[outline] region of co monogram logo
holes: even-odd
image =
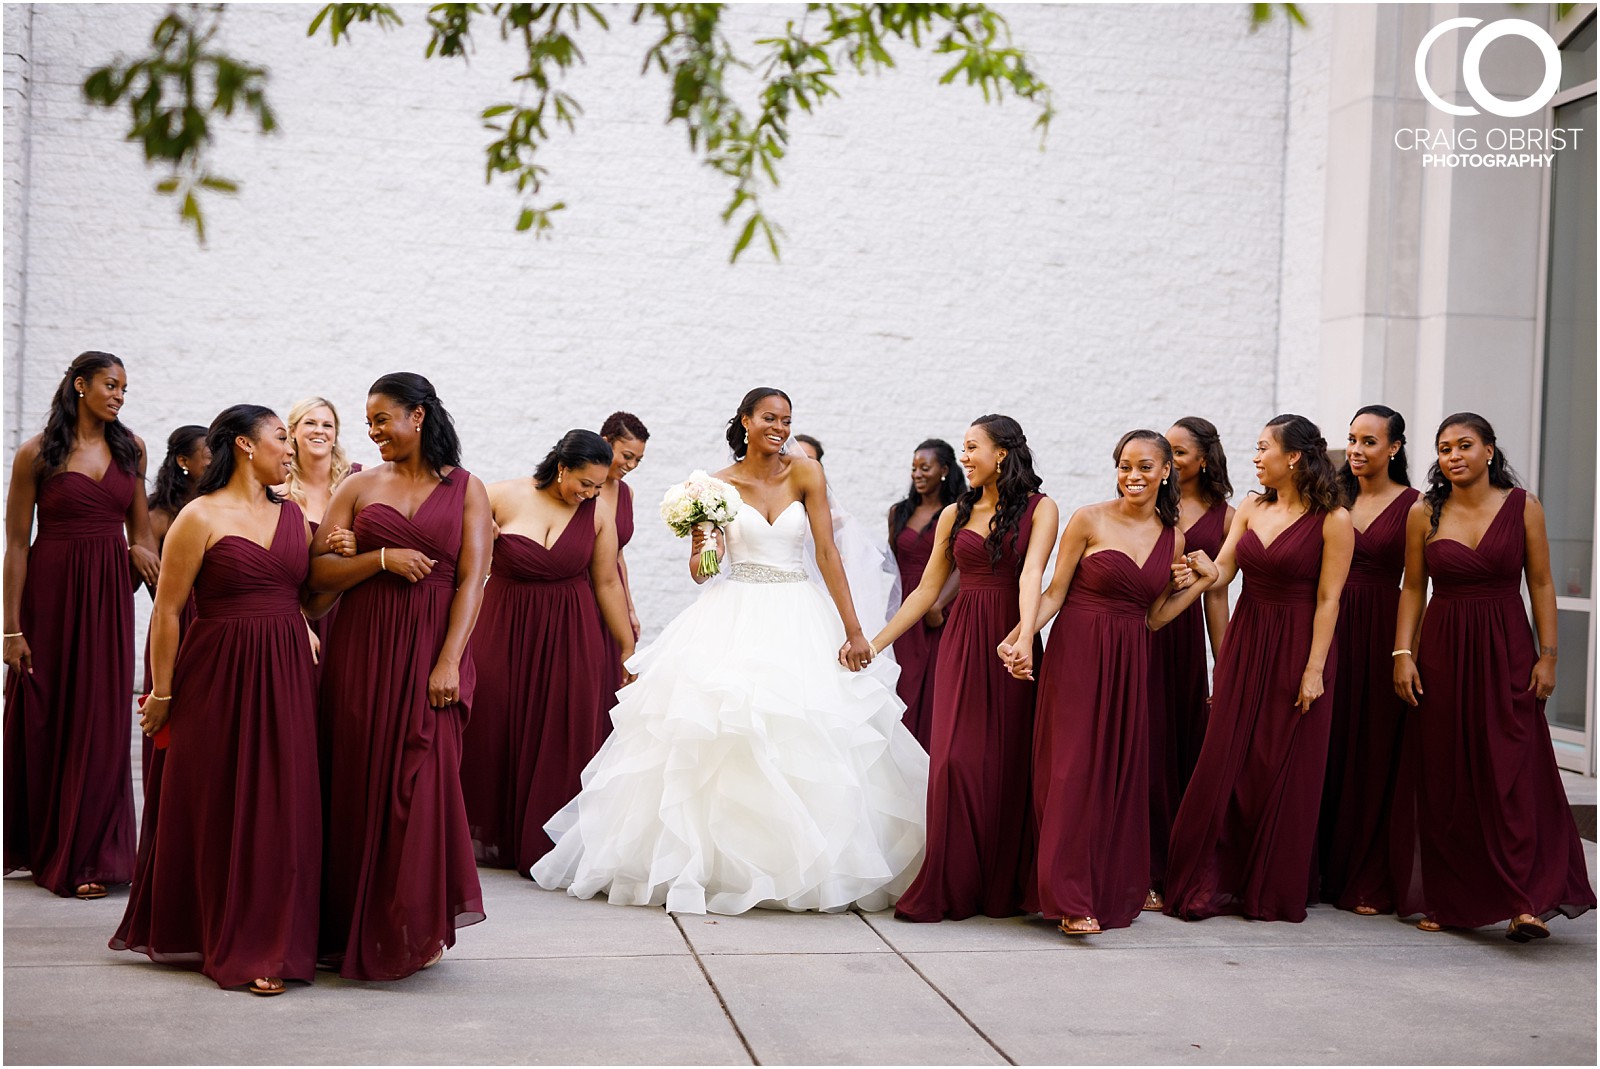
[[[1485,112],[1504,117],[1526,116],[1542,109],[1555,94],[1561,74],[1561,57],[1554,41],[1547,32],[1533,23],[1522,19],[1504,19],[1489,24],[1473,36],[1463,54],[1462,73],[1469,95]],[[1539,49],[1545,64],[1544,79],[1536,92],[1521,101],[1506,101],[1492,94],[1483,83],[1480,66],[1484,52],[1490,43],[1506,35],[1520,36],[1530,41]],[[1426,69],[1429,50],[1440,37],[1452,30],[1480,26],[1482,19],[1459,17],[1446,20],[1432,28],[1420,42],[1415,59],[1415,75],[1420,92],[1432,106],[1450,115],[1467,116],[1479,114],[1478,109],[1449,103],[1440,98],[1428,82]]]

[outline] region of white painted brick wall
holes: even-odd
[[[514,195],[482,184],[479,109],[507,98],[511,57],[487,29],[470,64],[422,60],[422,9],[406,7],[408,26],[388,36],[362,29],[353,48],[305,41],[310,8],[236,7],[227,12],[226,44],[269,65],[282,135],[226,137],[217,169],[245,181],[240,198],[209,202],[210,248],[199,250],[112,117],[85,108],[79,88],[90,66],[144,39],[160,7],[42,6],[34,10],[32,150],[21,420],[24,437],[41,424],[48,395],[72,355],[91,346],[118,352],[130,366],[128,422],[158,452],[167,430],[246,399],[285,409],[299,396],[322,392],[340,404],[353,456],[374,459],[360,427],[364,389],[380,373],[401,368],[428,373],[462,428],[466,467],[490,480],[526,473],[560,433],[622,407],[637,412],[655,432],[647,462],[632,478],[642,522],[629,558],[641,615],[652,632],[691,598],[684,549],[652,517],[663,488],[695,466],[719,466],[721,425],[748,386],[779,384],[795,397],[797,426],[827,443],[829,472],[842,502],[872,524],[904,489],[909,450],[929,434],[956,440],[972,417],[991,410],[1014,414],[1029,432],[1048,491],[1069,508],[1111,493],[1109,449],[1123,430],[1198,412],[1223,428],[1244,488],[1255,430],[1274,411],[1282,296],[1313,300],[1279,268],[1285,250],[1316,265],[1317,251],[1285,239],[1285,119],[1288,50],[1282,21],[1252,35],[1243,3],[1213,6],[1009,6],[1012,28],[1056,90],[1060,115],[1042,153],[1026,105],[986,106],[975,89],[935,85],[941,62],[912,53],[884,76],[843,79],[844,97],[799,120],[774,213],[789,233],[783,262],[725,263],[733,235],[717,223],[727,188],[688,154],[682,130],[665,128],[665,84],[638,72],[647,39],[620,8],[568,86],[587,108],[577,134],[550,147],[551,193],[570,202],[552,241],[513,233]],[[752,41],[796,9],[731,9],[729,36]],[[1291,184],[1317,171],[1314,150],[1290,170]],[[8,167],[7,239],[15,233]],[[1297,228],[1316,220],[1294,207]]]

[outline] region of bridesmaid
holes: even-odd
[[[1335,638],[1337,668],[1331,680],[1331,730],[1319,828],[1319,863],[1322,900],[1364,916],[1393,911],[1396,905],[1390,858],[1392,813],[1401,760],[1405,707],[1394,692],[1390,624],[1397,619],[1408,510],[1420,495],[1409,483],[1403,416],[1384,405],[1370,405],[1358,410],[1350,426],[1341,483],[1355,530],[1353,560],[1343,592]]]
[[[292,452],[291,466],[283,482],[282,495],[299,506],[316,533],[335,492],[347,476],[361,470],[361,465],[352,463],[339,440],[340,420],[332,403],[321,397],[309,397],[298,402],[290,408],[288,423]]]
[[[1045,565],[1060,522],[1056,505],[1037,490],[1041,485],[1023,429],[1007,415],[984,415],[965,434],[962,461],[971,488],[939,514],[931,555],[918,585],[871,644],[879,651],[926,617],[953,569],[961,574],[960,592],[951,607],[935,666],[939,682],[932,709],[926,852],[922,870],[896,905],[896,916],[925,923],[978,915],[1009,917],[1021,909],[1025,876],[1029,869],[1029,770],[1034,721],[1034,684],[1014,679],[995,655],[997,644],[1037,603]],[[1023,621],[1031,634],[1035,623],[1030,616]]]
[[[1225,587],[1240,569],[1246,582],[1216,666],[1210,721],[1195,772],[1175,818],[1169,850],[1165,911],[1188,920],[1230,913],[1263,920],[1303,921],[1308,902],[1315,900],[1314,847],[1330,721],[1324,678],[1334,670],[1332,639],[1353,546],[1353,530],[1321,432],[1303,415],[1278,415],[1265,426],[1257,442],[1254,465],[1264,491],[1241,506],[1216,564],[1219,575],[1212,588]]]
[[[286,979],[311,982],[315,968],[321,838],[312,665],[301,613],[311,532],[297,504],[281,501],[272,490],[290,464],[289,432],[274,413],[257,405],[236,405],[222,412],[210,427],[209,444],[215,458],[200,483],[197,498],[170,527],[152,622],[155,688],[142,704],[141,726],[147,737],[171,725],[159,787],[146,804],[137,866],[124,917],[109,947],[146,954],[151,960],[197,969],[224,988],[245,985],[256,995],[281,994]],[[179,620],[192,595],[199,613],[179,647]]]
[[[632,491],[623,480],[644,460],[649,431],[638,417],[629,412],[617,411],[608,416],[602,426],[600,434],[612,448],[613,457],[608,477],[600,494],[601,506],[614,513],[617,544],[617,563],[633,639],[636,643],[642,630],[631,591],[624,551],[634,534],[635,528]],[[607,630],[603,636],[608,664],[619,666],[608,683],[610,696],[605,702],[607,710],[615,704],[614,691],[622,685],[621,654]]]
[[[581,790],[580,775],[610,732],[614,692],[603,688],[612,676],[630,679],[622,662],[633,655],[634,641],[616,562],[617,524],[598,498],[614,464],[612,447],[594,431],[570,430],[536,468],[533,477],[496,483],[487,488],[491,509],[499,534],[472,649],[478,680],[472,727],[464,739],[461,778],[475,854],[480,863],[527,873],[534,862],[554,848],[544,823]],[[617,658],[610,673],[600,668],[608,654],[601,630],[608,632]]]
[[[490,505],[482,483],[460,466],[460,443],[452,421],[427,378],[407,372],[378,378],[369,391],[366,421],[384,463],[351,476],[336,490],[314,542],[311,585],[322,592],[344,592],[341,611],[329,639],[320,699],[332,724],[321,943],[321,955],[350,979],[394,980],[437,962],[459,927],[483,920],[484,911],[460,787],[460,750],[476,676],[468,644],[481,602],[491,543]]]
[[[1519,487],[1489,423],[1475,413],[1457,413],[1446,418],[1435,435],[1437,460],[1430,470],[1427,489],[1407,519],[1405,571],[1393,655],[1395,692],[1416,710],[1421,740],[1416,805],[1425,930],[1480,927],[1511,917],[1506,936],[1517,943],[1549,936],[1544,922],[1558,913],[1575,918],[1597,904],[1585,870],[1584,853],[1555,761],[1543,706],[1556,685],[1557,616],[1543,506]],[[1525,575],[1539,638],[1537,649],[1519,589]],[[1434,595],[1423,614],[1424,591],[1431,578]]]
[[[149,518],[158,557],[164,553],[165,536],[178,512],[191,500],[211,458],[211,452],[207,442],[208,428],[198,425],[184,425],[174,430],[168,437],[166,454],[156,474],[155,486],[147,498]],[[149,735],[142,737],[141,784],[147,798],[157,775],[157,753]],[[151,638],[147,630],[144,652],[142,694],[152,694]],[[178,643],[198,611],[191,597],[184,605],[179,617]],[[153,599],[156,590],[147,586]]]
[[[1179,532],[1179,496],[1169,442],[1153,430],[1126,433],[1113,449],[1118,497],[1075,511],[1062,534],[1053,578],[1032,612],[1033,630],[1014,629],[1000,649],[1014,677],[1032,679],[1036,631],[1061,612],[1041,665],[1033,755],[1033,817],[1038,830],[1036,871],[1028,883],[1023,909],[1058,921],[1063,934],[1080,935],[1129,926],[1145,905],[1149,859],[1149,631],[1163,626],[1196,601],[1215,576],[1215,566],[1202,556],[1194,562],[1209,575],[1177,592],[1171,571],[1185,556]]]
[[[821,464],[825,450],[819,439],[807,434],[796,434],[791,437],[799,451],[804,455]]]
[[[1150,723],[1149,758],[1151,874],[1144,910],[1162,911],[1168,848],[1173,819],[1193,772],[1205,734],[1209,705],[1206,644],[1215,659],[1230,615],[1226,588],[1207,590],[1200,605],[1193,605],[1151,637]],[[1195,415],[1180,418],[1167,432],[1180,494],[1180,527],[1186,552],[1202,551],[1215,561],[1236,513],[1227,502],[1233,491],[1221,438],[1213,423]]]
[[[44,431],[23,443],[15,456],[6,513],[3,658],[7,668],[4,721],[4,871],[29,870],[36,884],[64,897],[103,899],[108,884],[127,883],[133,874],[135,835],[128,725],[130,684],[134,677],[133,600],[128,567],[151,588],[158,582],[159,563],[143,490],[145,447],[118,419],[128,383],[123,364],[115,355],[90,350],[74,359],[53,396]],[[37,505],[38,533],[29,546]]]
[[[898,567],[902,591],[912,591],[918,585],[932,553],[939,514],[968,489],[951,446],[941,439],[929,438],[916,447],[912,458],[910,490],[905,498],[891,506],[888,513],[888,542]],[[901,669],[896,692],[907,707],[902,721],[926,751],[930,746],[935,673],[934,669],[946,610],[959,588],[959,574],[952,569],[927,614],[894,641],[895,658]]]

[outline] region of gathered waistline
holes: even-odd
[[[731,563],[728,570],[728,577],[731,581],[751,583],[793,583],[810,581],[806,571],[785,569],[770,565],[747,561],[739,561]]]

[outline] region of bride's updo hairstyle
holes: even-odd
[[[1344,494],[1327,449],[1327,443],[1316,424],[1303,415],[1281,413],[1266,424],[1268,431],[1276,435],[1280,447],[1286,452],[1299,452],[1301,457],[1293,472],[1297,490],[1311,511],[1327,513],[1343,506]],[[1268,503],[1277,501],[1277,491],[1269,487],[1262,491],[1262,499]]]
[[[749,391],[742,400],[735,415],[729,419],[726,439],[736,461],[743,459],[748,451],[747,436],[741,422],[743,418],[753,416],[757,403],[770,396],[782,397],[792,407],[792,401],[784,391],[771,387],[759,387]]]
[[[541,461],[535,470],[533,477],[537,489],[544,489],[557,479],[561,467],[571,470],[591,465],[601,465],[609,468],[613,460],[613,447],[602,435],[586,429],[573,429],[566,433]]]
[[[461,444],[452,418],[438,397],[431,382],[420,374],[401,372],[388,374],[375,381],[369,389],[368,396],[381,395],[406,408],[422,408],[424,416],[420,431],[420,447],[424,461],[436,472],[442,473],[443,468],[460,466]]]
[[[998,501],[985,541],[992,567],[1000,561],[1008,538],[1012,551],[1016,551],[1020,533],[1020,524],[1030,496],[1039,490],[1043,480],[1034,471],[1032,455],[1024,432],[1016,420],[1004,415],[991,414],[978,417],[971,425],[982,427],[995,446],[1008,452],[999,468],[996,483]],[[957,500],[952,533],[946,544],[946,557],[954,564],[954,533],[964,529],[974,507],[983,494],[983,487],[972,486]]]

